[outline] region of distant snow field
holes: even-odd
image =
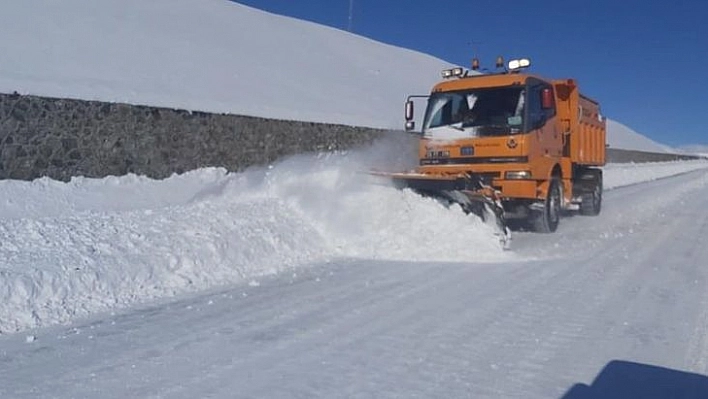
[[[114,0],[97,2],[93,0],[25,0],[4,4],[0,17],[0,91],[147,105],[295,120],[390,128],[401,126],[402,104],[407,94],[426,91],[440,77],[439,71],[451,64],[428,55],[374,41],[351,33],[305,21],[268,13],[226,0],[177,1],[173,0]]]
[[[656,142],[644,136],[621,123],[607,118],[607,143],[610,148],[631,150],[662,153],[676,153],[676,150],[668,146]]]

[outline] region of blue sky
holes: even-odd
[[[421,51],[452,63],[468,66],[475,53],[485,65],[491,66],[498,54],[506,58],[529,57],[532,61],[531,72],[551,78],[577,78],[583,93],[600,101],[604,114],[659,142],[674,146],[708,143],[708,85],[705,69],[708,65],[708,0],[675,0],[671,2],[654,0],[507,0],[444,1],[436,0],[354,0],[353,32],[382,42]],[[343,29],[348,29],[349,0],[236,0],[242,4]]]

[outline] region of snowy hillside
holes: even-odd
[[[24,0],[4,3],[0,23],[0,91],[150,105],[286,119],[397,129],[402,128],[402,104],[406,95],[426,93],[439,76],[440,70],[450,66],[445,61],[417,52],[384,44],[343,31],[308,22],[271,14],[225,0],[64,0]],[[663,147],[618,124],[610,124],[609,143],[615,148],[663,151]]]
[[[610,148],[633,150],[663,153],[661,152],[672,153],[676,153],[676,150],[668,146],[656,142],[640,134],[628,127],[614,120],[607,119],[607,128],[608,132],[607,139]]]
[[[389,128],[401,126],[401,108],[407,92],[425,92],[439,76],[439,71],[446,63],[430,56],[376,42],[342,31],[312,23],[267,13],[225,0],[64,0],[24,0],[4,4],[0,19],[0,91],[122,102],[297,120],[318,121]]]

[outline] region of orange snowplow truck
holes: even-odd
[[[512,60],[506,66],[501,58],[497,60],[498,73],[479,74],[459,67],[443,71],[443,80],[434,86],[430,95],[409,97],[405,108],[406,130],[415,130],[413,98],[427,97],[427,105],[420,132],[419,165],[414,172],[392,174],[394,180],[425,195],[441,197],[460,204],[468,211],[484,216],[484,209],[493,211],[505,231],[507,219],[523,219],[533,230],[546,233],[554,232],[557,228],[562,211],[575,209],[584,215],[597,215],[601,210],[603,183],[601,166],[605,165],[606,125],[598,103],[580,93],[576,81],[572,79],[551,80],[525,73],[530,64],[528,59]],[[477,71],[479,62],[474,59],[472,69]]]

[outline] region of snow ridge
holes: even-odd
[[[447,208],[434,199],[423,198],[408,190],[398,190],[364,173],[370,165],[382,166],[380,156],[398,144],[394,140],[369,151],[296,156],[271,167],[234,174],[221,169],[205,169],[157,182],[136,177],[76,180],[65,184],[42,179],[32,182],[0,181],[0,202],[12,202],[20,191],[23,198],[64,198],[53,208],[42,202],[14,202],[14,214],[6,211],[0,224],[0,331],[10,332],[47,324],[60,323],[85,315],[138,302],[248,280],[306,265],[341,258],[422,261],[500,261],[514,257],[503,251],[491,228],[473,216],[465,215],[459,207]],[[177,184],[192,188],[190,195],[151,197],[150,193],[166,192]],[[120,207],[116,204],[114,195],[120,195]],[[96,202],[74,201],[88,197]]]

